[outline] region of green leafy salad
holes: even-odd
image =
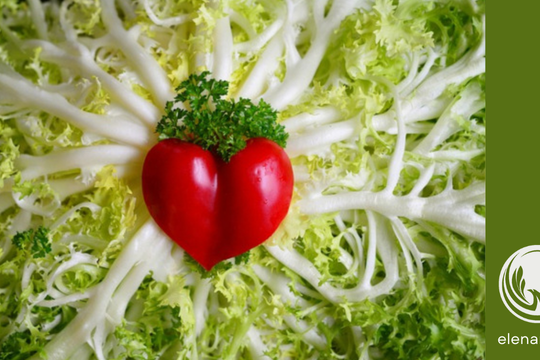
[[[485,3],[481,0],[53,0],[0,0],[0,360],[279,359],[485,359]],[[141,194],[141,170],[147,151],[159,141],[155,130],[160,119],[169,119],[172,131],[189,125],[173,124],[183,113],[182,104],[172,105],[176,88],[190,77],[207,71],[227,89],[221,107],[257,104],[275,117],[288,134],[286,150],[294,169],[294,194],[289,212],[275,233],[263,244],[206,272],[162,232],[149,215]]]

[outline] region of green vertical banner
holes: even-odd
[[[538,2],[528,1],[513,2],[501,1],[489,3],[487,12],[488,64],[487,86],[488,112],[490,119],[488,127],[489,167],[488,191],[489,213],[487,217],[487,308],[486,335],[487,349],[486,358],[490,360],[517,358],[537,359],[540,348],[540,223],[540,197],[537,165],[540,154],[540,91],[538,87],[540,76],[537,38],[540,33],[540,21],[538,17]]]

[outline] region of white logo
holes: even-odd
[[[523,248],[517,251],[508,258],[501,270],[499,281],[499,289],[502,301],[510,312],[522,320],[532,323],[540,323],[540,245],[531,245]]]

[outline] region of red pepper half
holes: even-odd
[[[245,148],[234,155],[228,163],[212,153],[197,145],[176,139],[168,139],[160,142],[151,149],[144,162],[142,180],[144,198],[150,214],[163,231],[206,269],[210,269],[220,261],[239,255],[261,244],[273,234],[288,212],[292,196],[294,179],[291,163],[284,150],[271,140],[261,138],[249,139]]]

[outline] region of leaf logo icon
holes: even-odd
[[[540,271],[540,246],[534,245],[520,249],[510,256],[501,270],[499,281],[499,289],[502,301],[510,312],[522,320],[533,323],[540,323],[540,293],[537,289],[527,286],[526,278],[527,274],[534,276]]]

